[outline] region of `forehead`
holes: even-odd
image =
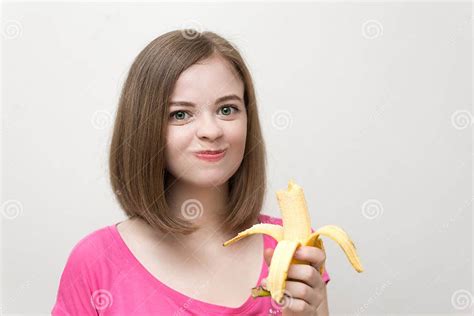
[[[193,65],[184,71],[180,76],[177,81],[171,97],[171,101],[186,101],[202,103],[212,102],[223,95],[231,94],[235,94],[241,97],[243,96],[243,89],[244,85],[231,65],[224,59],[218,56],[214,56]]]

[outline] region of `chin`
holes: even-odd
[[[193,183],[193,185],[195,185],[201,187],[211,188],[217,186],[223,185],[224,184],[228,181],[228,177],[224,173],[220,172],[215,173],[203,170],[203,171],[198,174],[194,175],[189,181]],[[212,173],[214,174],[209,174]]]

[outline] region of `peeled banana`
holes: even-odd
[[[299,260],[293,258],[295,251],[301,246],[313,246],[324,250],[323,240],[319,238],[321,235],[331,238],[339,244],[351,264],[358,273],[364,271],[356,252],[356,247],[346,232],[339,227],[334,225],[327,225],[320,228],[313,233],[311,231],[311,221],[305,199],[303,189],[299,186],[291,179],[288,184],[288,190],[276,191],[277,198],[281,213],[283,226],[272,224],[257,224],[241,232],[236,236],[228,241],[224,242],[223,246],[227,246],[237,241],[250,235],[260,233],[270,235],[278,242],[271,260],[267,282],[267,289],[260,287],[253,288],[251,292],[253,297],[266,296],[271,295],[274,300],[280,304],[283,300],[287,276],[290,265],[295,263],[306,264],[310,263]],[[324,273],[325,269],[324,264],[320,267],[320,275]]]

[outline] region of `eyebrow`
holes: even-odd
[[[238,96],[234,94],[230,94],[232,95],[227,95],[219,98],[215,101],[215,105],[216,104],[226,101],[235,100],[239,101],[243,103],[242,99]],[[196,105],[194,103],[185,101],[174,101],[169,103],[169,106],[182,106],[195,107]]]

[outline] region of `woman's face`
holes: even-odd
[[[175,177],[198,186],[207,187],[212,185],[217,186],[226,182],[235,172],[242,162],[245,148],[247,129],[247,115],[243,98],[244,88],[243,83],[233,71],[230,65],[221,57],[216,55],[188,68],[180,76],[172,94],[169,109],[165,154],[167,170]],[[199,159],[195,152],[206,150],[219,150],[224,148],[226,152],[222,159],[216,162],[211,162]],[[194,106],[185,106],[176,102],[194,103]],[[228,100],[218,101],[218,99],[227,96],[234,96]]]

